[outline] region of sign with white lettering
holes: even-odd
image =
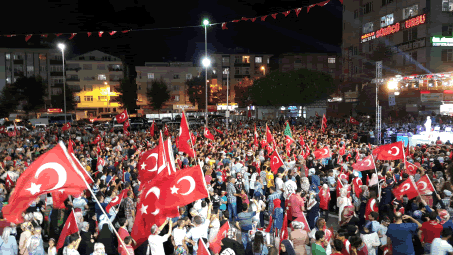
[[[438,37],[434,36],[435,37],[431,37],[432,46],[453,46],[453,36],[442,37]]]
[[[426,37],[404,43],[390,47],[390,51],[393,53],[397,53],[401,51],[408,51],[424,47],[426,47]]]
[[[422,103],[423,102],[429,102],[427,101],[434,102],[438,102],[443,101],[443,93],[428,93],[426,94],[420,94]]]

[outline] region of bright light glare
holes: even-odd
[[[395,92],[394,95],[396,96],[400,95],[400,92]]]
[[[63,51],[64,51],[65,47],[65,44],[61,43],[59,43],[58,46],[59,49]]]
[[[206,18],[204,21],[203,19],[203,25],[207,26],[208,24],[209,26],[209,22]]]
[[[204,58],[202,61],[202,65],[205,67],[209,67],[211,63],[210,59],[208,58]]]
[[[398,82],[394,80],[390,80],[387,85],[388,89],[393,90],[397,89],[398,83]]]
[[[265,67],[263,66],[262,65],[261,70],[265,70]]]

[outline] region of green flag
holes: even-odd
[[[292,138],[292,135],[290,127],[288,121],[286,124],[286,127],[284,131],[284,135],[287,135]]]

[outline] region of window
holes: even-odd
[[[453,49],[443,49],[441,55],[441,60],[444,62],[453,62]]]
[[[82,56],[77,59],[81,60],[85,60],[85,58],[86,57]]]
[[[58,95],[62,94],[62,89],[60,88],[52,88],[52,95]]]
[[[417,27],[413,27],[415,28],[408,29],[403,31],[403,40],[404,42],[411,41],[417,39]]]
[[[105,65],[103,64],[98,64],[97,67],[98,70],[105,70]]]
[[[363,25],[362,33],[365,34],[373,32],[373,22],[369,22]]]
[[[356,55],[358,55],[358,49],[356,45],[353,49],[353,53],[354,57]]]
[[[46,66],[41,65],[40,68],[40,72],[46,72],[47,70]]]
[[[389,26],[387,25],[392,25],[394,21],[394,19],[393,12],[392,14],[388,14],[382,17],[381,18],[381,28],[384,27]]]
[[[363,7],[362,5],[363,14],[367,14],[373,11],[373,2],[370,2],[366,3]]]
[[[154,73],[148,73],[147,75],[148,79],[154,79]]]
[[[27,66],[27,71],[29,72],[33,72],[34,71],[34,67],[32,66]]]
[[[50,66],[50,71],[53,72],[61,72],[63,71],[63,67],[59,65],[54,65]]]
[[[262,63],[262,57],[255,57],[255,63]]]
[[[14,60],[18,60],[22,59],[22,56],[18,54],[14,54],[13,57]]]
[[[239,75],[240,73],[240,69],[239,68],[235,68],[235,75]]]
[[[84,91],[93,91],[93,89],[92,85],[84,85]]]
[[[92,102],[93,100],[93,96],[84,96],[84,101],[87,101]]]
[[[230,64],[230,58],[228,57],[222,57],[222,65],[225,66],[229,66]]]
[[[404,65],[414,64],[417,63],[417,51],[412,51],[414,52],[407,52],[409,53],[405,54],[404,59]]]
[[[83,70],[92,70],[92,65],[90,64],[83,64]]]
[[[250,74],[250,72],[249,68],[245,68],[245,74],[248,75]]]
[[[250,63],[250,56],[242,56],[242,63]]]
[[[409,7],[403,8],[403,20],[410,18],[408,17],[413,17],[418,15],[418,5],[414,5]]]
[[[267,62],[268,65],[270,63],[270,59],[268,57]]]
[[[98,80],[106,80],[106,75],[104,74],[98,74]]]
[[[172,85],[171,87],[172,91],[179,91],[179,88],[181,88],[177,85]]]
[[[174,97],[174,101],[179,102],[180,100],[180,96],[179,95],[175,95]]]
[[[192,79],[192,74],[186,74],[186,80],[188,80]]]
[[[179,79],[179,74],[174,74],[173,77],[173,79]]]
[[[107,96],[98,96],[98,101],[106,101],[107,100]]]
[[[89,60],[95,60],[95,56],[89,56]]]
[[[393,0],[382,0],[382,6],[384,6],[388,4],[393,2]]]
[[[7,53],[6,55],[5,53],[5,58],[8,60],[12,59],[11,58],[11,54]]]
[[[453,24],[443,24],[442,27],[442,36],[452,36],[453,34]]]
[[[355,10],[354,11],[354,19],[358,18],[359,16],[359,10],[357,9]]]
[[[452,12],[453,10],[453,0],[442,0],[442,11],[447,12]]]
[[[242,57],[240,56],[235,56],[235,62],[233,63],[242,63]]]
[[[354,73],[354,74],[358,74],[358,66],[354,66],[354,71],[353,69]]]
[[[32,60],[33,58],[33,54],[29,53],[27,55],[27,60]]]
[[[9,84],[11,84],[11,78],[7,77],[6,79],[6,83]]]
[[[335,58],[328,58],[328,63],[331,64],[335,64]]]

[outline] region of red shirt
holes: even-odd
[[[436,238],[440,238],[442,230],[443,230],[443,226],[440,224],[435,220],[430,220],[432,221],[425,222],[423,223],[421,228],[420,229],[422,232],[421,237],[421,241],[427,243],[432,243],[433,239]]]
[[[344,255],[350,255],[351,247],[349,240],[345,239],[343,242],[344,246],[342,251],[341,254]]]
[[[357,249],[357,255],[368,255],[368,250],[366,244],[362,244],[364,245],[362,247]]]
[[[123,251],[119,254],[121,255],[134,255],[134,249],[131,245],[127,245],[126,244],[126,249],[123,249]],[[128,254],[126,251],[126,250],[127,248],[127,251],[130,253]]]
[[[121,227],[121,228],[118,229],[118,233],[121,239],[124,241],[125,237],[129,236],[129,232],[125,229]],[[120,254],[124,254],[122,253],[126,251],[123,248],[122,244],[120,240],[118,240],[118,251]]]
[[[301,208],[302,207],[304,202],[300,195],[295,194],[290,197],[291,208],[292,216],[298,218],[296,217],[301,217],[303,216],[303,212]]]

